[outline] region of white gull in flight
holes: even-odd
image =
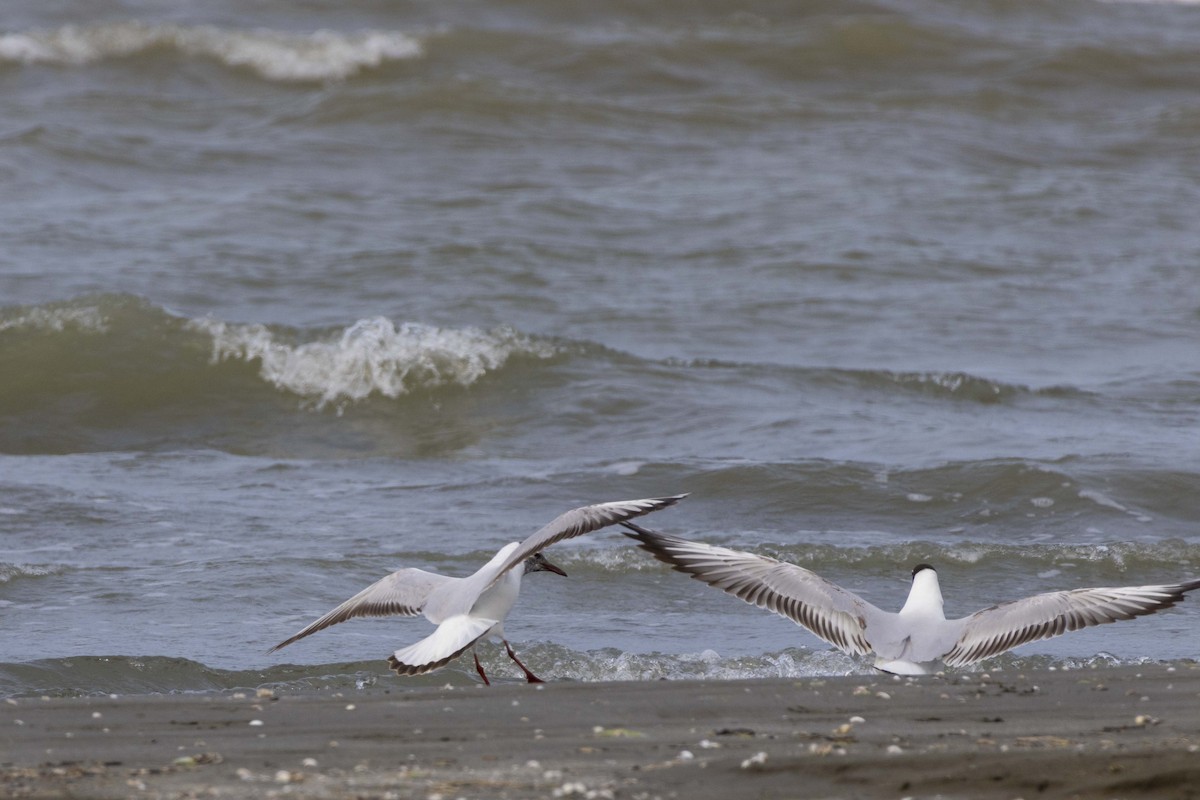
[[[411,616],[422,614],[438,627],[434,633],[414,644],[394,652],[388,659],[390,667],[400,675],[419,675],[443,666],[485,638],[500,638],[510,658],[521,667],[528,682],[541,682],[517,657],[504,637],[503,622],[517,600],[523,574],[544,570],[565,576],[565,572],[545,559],[540,551],[557,542],[673,505],[687,495],[603,503],[569,510],[523,541],[509,543],[474,574],[460,579],[413,568],[402,569],[384,577],[268,651],[275,651],[330,626],[356,617]],[[491,684],[475,654],[475,667],[485,684]]]
[[[1200,588],[1200,579],[1162,585],[1088,588],[1051,592],[996,605],[959,619],[946,619],[936,570],[924,563],[913,568],[910,593],[899,613],[886,612],[845,589],[800,566],[757,555],[683,539],[622,522],[641,548],[678,570],[754,605],[787,617],[851,656],[874,656],[874,666],[884,672],[907,675],[927,674],[945,667],[961,667],[1005,652],[1020,645],[1087,627],[1146,615],[1172,606],[1184,599],[1186,593]]]

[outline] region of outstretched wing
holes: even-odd
[[[406,568],[393,573],[378,581],[344,602],[294,635],[271,648],[268,652],[273,652],[323,629],[355,617],[411,616],[420,614],[428,596],[438,586],[455,579],[413,568]]]
[[[1177,584],[1130,587],[1085,588],[1041,594],[984,609],[961,620],[963,627],[956,644],[942,659],[947,666],[962,666],[996,655],[1023,644],[1087,627],[1129,619],[1168,608],[1183,600],[1186,593],[1200,587],[1200,579]]]
[[[856,595],[802,567],[766,557],[692,541],[648,530],[626,521],[623,526],[632,532],[625,534],[637,540],[640,547],[677,570],[759,607],[787,617],[845,652],[855,655],[865,655],[873,651],[865,635],[869,620],[885,613]]]
[[[557,542],[582,535],[618,522],[630,519],[671,506],[687,496],[682,494],[675,496],[603,503],[580,507],[564,513],[524,540],[498,568],[489,581],[489,586],[510,569],[523,563],[527,558]]]

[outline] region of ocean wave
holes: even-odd
[[[85,304],[80,306],[64,305],[54,305],[22,309],[7,318],[0,316],[0,332],[9,331],[35,331],[62,332],[69,329],[94,333],[103,333],[108,329],[100,307]]]
[[[924,372],[894,373],[883,370],[881,377],[903,387],[974,400],[981,402],[994,402],[1021,392],[1029,392],[1027,387],[1010,385],[960,372]]]
[[[79,656],[0,664],[0,697],[77,697],[81,696],[219,693],[268,689],[280,693],[405,691],[410,689],[472,687],[479,683],[469,658],[427,675],[400,678],[391,673],[383,660],[310,665],[281,664],[264,669],[236,670],[218,669],[190,659],[160,656]],[[728,656],[709,650],[693,653],[630,653],[611,648],[583,651],[541,642],[522,648],[521,657],[536,673],[554,682],[598,682],[674,680],[741,680],[765,678],[815,678],[853,675],[878,676],[868,663],[832,649],[791,648],[763,654]],[[1105,652],[1086,657],[1022,656],[1009,653],[958,671],[966,673],[1023,670],[1072,670],[1151,663],[1146,656],[1123,660]],[[484,647],[480,653],[494,683],[525,682],[498,648]]]
[[[1140,574],[1158,574],[1165,581],[1190,574],[1200,567],[1200,545],[1175,538],[1152,543],[1115,542],[1106,544],[1026,544],[1013,545],[968,541],[951,544],[915,541],[890,546],[850,548],[832,545],[764,547],[763,554],[813,568],[835,566],[906,567],[929,559],[934,552],[939,563],[991,574],[998,570],[1019,570],[1027,574],[1043,573],[1047,570],[1088,566],[1090,574],[1119,582],[1127,571],[1135,570]]]
[[[815,649],[802,647],[751,655],[725,656],[711,649],[695,653],[676,654],[623,652],[612,648],[582,652],[550,644],[538,644],[522,649],[523,658],[538,665],[539,673],[563,679],[589,682],[667,680],[742,680],[768,678],[812,678],[859,675],[879,677],[879,673],[866,661],[818,644]],[[1015,655],[1008,653],[955,671],[961,673],[993,672],[1028,669],[1071,670],[1149,663],[1151,659],[1145,657],[1123,660],[1107,652],[1085,657],[1059,657],[1047,655]]]
[[[894,573],[900,578],[907,576],[906,570],[917,563],[936,561],[935,567],[955,567],[959,573],[989,575],[1004,571],[1055,576],[1063,570],[1086,566],[1089,576],[1119,581],[1131,570],[1140,575],[1158,575],[1163,582],[1200,572],[1200,542],[1171,539],[1149,542],[1010,544],[968,540],[950,543],[915,540],[880,546],[846,546],[842,544],[769,542],[745,545],[730,541],[728,536],[699,532],[680,535],[719,546],[732,547],[795,564],[823,574],[833,571],[857,573]],[[616,576],[668,569],[642,551],[632,546],[621,548],[572,549],[556,553],[554,560],[571,574]],[[815,539],[829,538],[827,534],[814,534]],[[471,554],[474,561],[487,554]]]
[[[1061,386],[1034,387],[1027,385],[1006,382],[959,371],[894,372],[887,370],[860,370],[850,373],[867,386],[878,388],[890,385],[909,391],[928,395],[988,404],[1007,402],[1023,396],[1063,397],[1068,396],[1086,396],[1087,392],[1073,387]]]
[[[1059,385],[1039,387],[993,379],[961,371],[896,371],[885,369],[794,366],[701,359],[682,361],[667,358],[664,364],[686,368],[778,373],[782,370],[793,373],[801,383],[817,388],[830,388],[889,393],[898,390],[910,394],[986,404],[1006,403],[1022,397],[1053,397],[1086,396],[1088,392],[1072,387]]]
[[[332,405],[340,407],[376,395],[391,399],[422,389],[471,385],[504,367],[513,357],[550,358],[558,354],[558,346],[505,327],[486,331],[473,328],[447,328],[377,317],[358,320],[344,328],[313,330],[180,317],[142,299],[124,295],[104,295],[33,307],[0,308],[0,364],[30,377],[18,387],[33,395],[61,392],[65,384],[76,390],[124,392],[121,384],[181,376],[212,383],[211,369],[233,362],[256,365],[263,385],[299,397],[317,409]],[[110,366],[102,375],[90,364],[79,364],[85,353]],[[45,386],[37,382],[38,375],[45,376]]]
[[[0,696],[40,696],[63,697],[120,694],[158,694],[203,693],[252,689],[267,685],[302,690],[329,688],[345,689],[372,684],[379,676],[368,674],[366,664],[360,672],[351,664],[316,667],[276,667],[266,671],[217,669],[189,659],[159,656],[78,656],[74,657],[42,659],[28,662],[0,664]]]
[[[388,62],[421,57],[423,50],[420,40],[397,31],[369,31],[350,33],[323,30],[305,34],[268,30],[234,30],[205,25],[193,26],[131,22],[90,25],[69,25],[53,30],[0,34],[0,61],[28,64],[48,64],[80,66],[106,60],[127,57],[157,49],[171,50],[187,57],[209,58],[232,68],[248,68],[267,80],[283,81],[321,81],[345,79]]]
[[[228,670],[211,667],[189,659],[159,656],[79,656],[0,665],[0,696],[80,696],[116,694],[160,694],[220,692],[269,688],[278,692],[306,692],[324,690],[400,689],[474,685],[478,681],[469,659],[425,676],[398,678],[388,671],[385,660],[350,663],[310,665],[281,664],[260,670]],[[759,656],[723,657],[712,651],[684,655],[624,653],[613,649],[583,652],[552,644],[534,644],[522,650],[522,659],[549,679],[572,681],[672,680],[695,679],[731,680],[762,677],[792,677],[865,673],[870,669],[837,651],[796,649]],[[480,654],[495,681],[524,679],[518,674],[511,675],[499,648],[483,647]]]
[[[652,653],[629,653],[610,648],[595,651],[579,652],[554,645],[542,644],[524,648],[522,652],[527,661],[540,664],[543,673],[581,682],[668,680],[738,680],[760,678],[791,678],[875,673],[870,666],[836,650],[810,650],[793,648],[778,652],[744,656],[723,656],[712,649],[694,653],[674,654]]]
[[[58,575],[63,572],[63,568],[59,566],[48,566],[8,563],[0,562],[0,585],[20,578],[39,577]]]
[[[209,448],[246,454],[311,457],[448,452],[467,446],[495,427],[497,421],[478,410],[488,397],[525,385],[524,377],[560,364],[561,344],[506,328],[443,327],[379,317],[361,318],[342,327],[300,327],[188,317],[132,295],[98,295],[42,306],[0,308],[0,374],[11,376],[0,393],[0,441],[4,452],[18,454]]]
[[[556,354],[554,346],[532,340],[507,327],[489,332],[469,328],[447,329],[413,323],[395,324],[384,317],[359,320],[332,339],[298,344],[285,343],[264,325],[235,325],[213,320],[191,320],[187,328],[212,336],[214,363],[230,359],[260,362],[260,376],[273,386],[314,401],[318,407],[361,400],[375,394],[394,399],[418,387],[427,389],[448,385],[469,386],[519,354],[545,359]]]

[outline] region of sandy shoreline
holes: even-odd
[[[921,797],[1200,797],[1200,664],[1179,664],[1073,671],[977,674],[897,680],[887,676],[706,682],[574,683],[410,690],[399,683],[390,693],[263,696],[158,696],[54,700],[24,699],[0,703],[0,797],[73,797],[526,798],[556,797],[628,798]]]

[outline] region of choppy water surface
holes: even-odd
[[[1200,574],[1200,149],[1200,9],[1189,3],[896,2],[604,5],[534,1],[477,4],[45,3],[17,0],[0,28],[0,537],[0,694],[201,691],[267,684],[292,688],[468,684],[467,665],[406,683],[387,674],[383,658],[429,632],[424,620],[354,620],[267,657],[264,649],[399,565],[469,574],[499,548],[577,504],[690,491],[689,500],[646,521],[670,532],[784,558],[817,570],[884,607],[899,607],[914,562],[938,564],[951,615],[1033,592],[1086,585],[1164,582]],[[796,627],[666,570],[607,530],[553,549],[571,577],[532,576],[506,629],[536,673],[576,680],[835,674],[864,669]],[[1162,614],[1027,646],[991,668],[1200,658],[1200,601]],[[482,649],[493,673],[507,675],[504,656]]]

